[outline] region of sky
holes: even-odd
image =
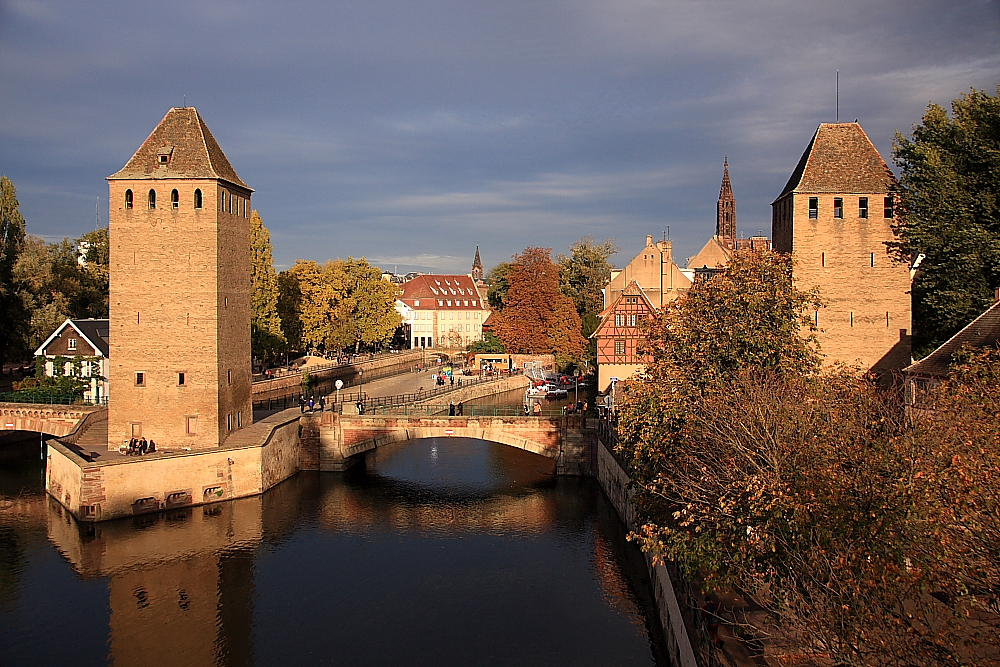
[[[930,102],[946,105],[971,87],[995,92],[1000,79],[1000,0],[661,0],[410,0],[123,2],[0,0],[0,172],[13,179],[29,232],[50,240],[80,236],[98,223],[107,224],[107,176],[121,168],[172,106],[196,106],[242,179],[254,189],[253,202],[271,233],[276,267],[283,270],[299,259],[365,257],[385,270],[468,273],[477,244],[487,269],[529,246],[550,247],[556,256],[585,235],[613,239],[621,249],[614,261],[621,266],[642,249],[647,233],[659,238],[668,231],[681,265],[714,233],[715,209],[726,155],[737,202],[739,233],[770,233],[770,203],[777,196],[819,123],[836,121],[839,70],[839,119],[859,122],[889,163],[894,132],[909,133]]]

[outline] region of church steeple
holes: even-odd
[[[479,248],[477,244],[474,261],[472,267],[471,276],[474,281],[482,281],[484,273],[479,251]]]
[[[716,235],[724,246],[731,249],[735,248],[736,242],[736,202],[732,190],[728,169],[728,156],[724,163],[724,173],[717,208],[717,224]]]

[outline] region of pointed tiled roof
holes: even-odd
[[[479,247],[477,244],[476,249],[475,256],[472,268],[482,270],[483,267],[480,256]]]
[[[217,178],[250,190],[236,173],[202,118],[194,107],[171,108],[125,166],[118,172],[108,177],[108,180],[129,179]],[[161,163],[160,155],[168,155],[168,160],[165,164]]]
[[[611,326],[611,319],[617,307],[626,296],[639,296],[650,313],[655,313],[656,309],[637,282],[633,280],[626,287],[618,297],[598,315],[601,319],[593,334],[589,338],[598,338],[598,334],[610,326]]]
[[[887,193],[895,189],[896,179],[879,153],[858,123],[821,123],[777,200],[790,192],[815,193]]]

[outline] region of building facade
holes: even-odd
[[[402,285],[400,294],[396,302],[396,309],[403,319],[403,328],[409,330],[411,348],[438,348],[459,349],[482,339],[484,323],[490,312],[472,276],[427,274],[418,276]]]
[[[116,394],[109,406],[109,449],[133,437],[146,437],[168,447],[213,448],[223,443],[230,433],[251,423],[250,293],[250,237],[251,189],[240,179],[196,109],[172,108],[122,169],[109,177],[110,225],[110,378]]]
[[[68,376],[72,375],[89,380],[89,388],[82,397],[89,402],[96,404],[109,400],[109,319],[84,319],[76,320],[68,319],[54,330],[34,353],[35,357],[45,357],[45,373],[49,376],[59,375]],[[56,368],[57,359],[62,359],[60,368]]]
[[[772,236],[775,250],[795,256],[794,278],[798,289],[819,288],[825,307],[813,313],[826,363],[844,362],[878,374],[896,371],[910,364],[911,307],[909,266],[894,262],[887,254],[886,242],[895,239],[891,227],[895,213],[893,194],[896,187],[895,177],[858,123],[821,123],[788,181],[772,205]]]
[[[600,323],[591,337],[597,341],[598,385],[599,390],[605,391],[613,381],[625,380],[642,371],[649,359],[647,355],[641,353],[640,348],[647,338],[642,329],[642,325],[654,317],[656,309],[636,281],[631,281],[613,303],[602,312]]]
[[[671,241],[663,240],[654,242],[652,235],[647,235],[645,247],[623,270],[612,272],[610,281],[604,292],[604,300],[605,308],[616,302],[632,282],[637,283],[648,299],[657,309],[677,298],[691,286],[691,281],[673,261]]]

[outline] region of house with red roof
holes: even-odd
[[[470,275],[440,275],[426,274],[418,276],[403,284],[396,302],[396,310],[400,314],[412,348],[438,348],[459,349],[482,339],[484,323],[491,312],[478,286]]]

